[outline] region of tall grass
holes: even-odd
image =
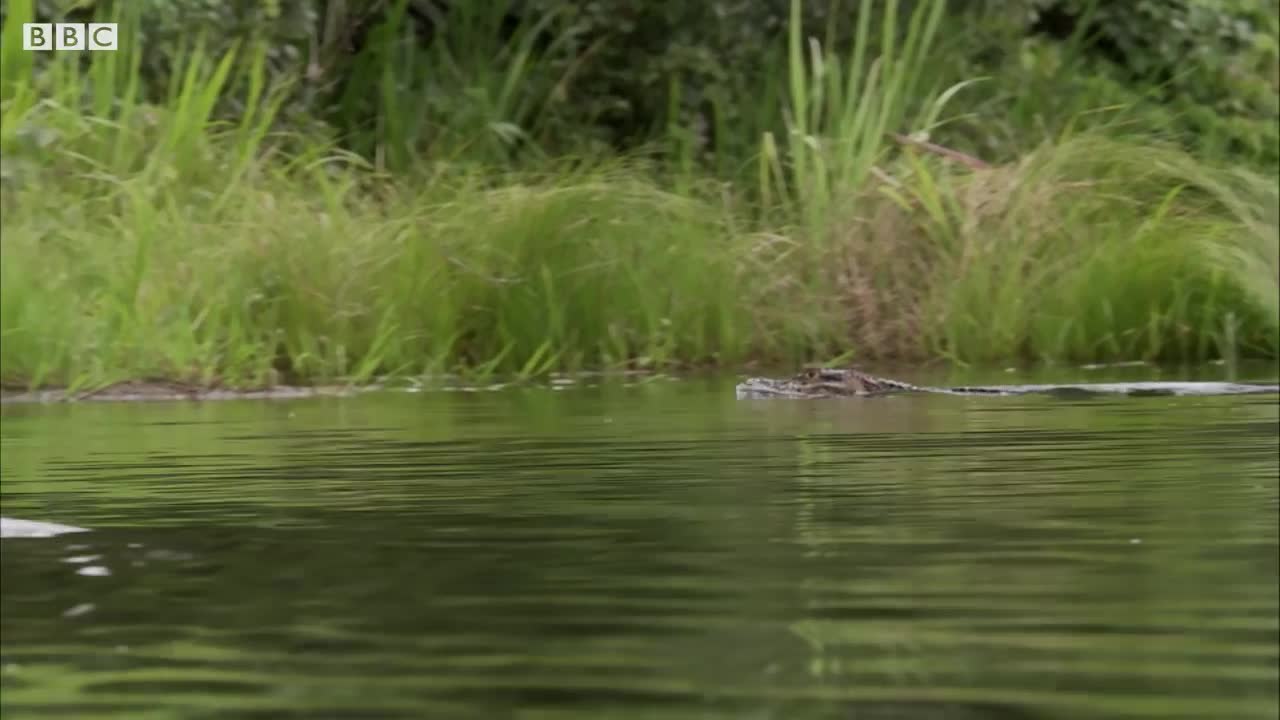
[[[869,37],[873,6],[866,4],[858,15],[854,44],[845,58],[821,46],[817,39],[804,35],[799,0],[792,0],[786,69],[789,84],[789,102],[784,112],[787,127],[783,142],[766,132],[760,155],[760,194],[767,206],[775,195],[802,217],[812,234],[830,223],[829,213],[833,204],[864,186],[875,165],[883,156],[891,132],[901,132],[909,108],[920,104],[919,83],[926,57],[945,7],[940,1],[917,4],[899,48],[897,22],[899,14],[897,0],[889,0],[881,12],[880,42],[874,45]]]
[[[566,180],[510,180],[497,188],[485,187],[492,178],[467,175],[439,179],[424,191],[361,197],[349,177],[333,180],[329,166],[297,176],[270,177],[233,192],[234,201],[222,205],[185,193],[156,205],[134,181],[125,181],[118,200],[81,207],[89,223],[57,232],[36,222],[41,208],[27,207],[24,222],[6,226],[4,278],[5,379],[36,377],[65,381],[96,361],[129,375],[177,376],[193,380],[266,382],[280,376],[367,378],[376,372],[416,373],[457,369],[535,373],[555,368],[743,358],[752,334],[750,311],[733,289],[735,249],[750,238],[732,236],[716,208],[665,193],[609,167]],[[39,275],[21,271],[38,263],[44,268]]]
[[[42,76],[39,93],[20,83],[1,109],[5,119],[3,252],[0,256],[0,372],[5,383],[79,385],[136,377],[167,377],[207,383],[244,384],[455,370],[532,374],[555,368],[742,361],[751,353],[792,353],[786,330],[759,331],[760,313],[738,293],[739,259],[750,254],[755,235],[739,231],[725,204],[662,191],[637,163],[558,163],[535,173],[448,165],[410,181],[394,181],[366,161],[319,141],[271,132],[282,93],[265,84],[261,48],[213,59],[196,47],[159,105],[138,101],[136,72],[110,75],[59,58]],[[216,98],[229,92],[248,99],[247,112],[235,122],[218,121],[212,114]],[[88,104],[86,90],[111,83],[118,102],[102,108]]]
[[[1198,361],[1245,354],[1274,356],[1280,348],[1280,266],[1277,262],[1276,188],[1271,180],[1245,172],[1217,170],[1196,162],[1178,150],[1148,144],[1140,147],[1098,136],[1083,136],[1043,146],[1016,164],[957,177],[915,162],[910,196],[895,195],[901,208],[927,218],[921,229],[934,252],[928,263],[933,291],[925,296],[926,332],[934,353],[967,361],[992,362],[1011,357],[1089,360],[1113,358]]]
[[[762,137],[757,186],[712,182],[691,162],[664,167],[626,159],[543,158],[514,170],[511,139],[536,145],[539,95],[518,87],[539,56],[519,32],[498,70],[477,68],[486,53],[466,54],[468,33],[492,39],[495,20],[478,9],[434,55],[395,44],[394,15],[385,41],[355,74],[384,88],[361,154],[339,150],[327,138],[280,131],[279,110],[287,89],[267,83],[262,50],[249,45],[215,58],[195,44],[162,93],[145,92],[126,14],[120,52],[52,56],[38,72],[27,55],[11,52],[14,28],[30,16],[30,0],[13,0],[0,61],[0,380],[6,384],[79,386],[147,376],[241,385],[445,371],[528,374],[571,368],[784,362],[835,357],[960,360],[1151,358],[1190,360],[1238,354],[1280,356],[1277,191],[1266,179],[1209,167],[1174,150],[1096,134],[1054,140],[1009,165],[973,171],[898,146],[889,135],[929,129],[959,86],[943,91],[925,75],[941,5],[920,2],[899,45],[895,8],[885,14],[873,44],[870,12],[860,14],[856,46],[840,57],[807,39],[794,14],[785,59],[772,83],[788,101],[780,108],[761,101],[789,131]],[[414,125],[426,97],[415,83],[442,73],[472,84],[482,101],[435,107]],[[244,113],[220,120],[218,99],[235,96]],[[511,119],[513,133],[478,118]]]

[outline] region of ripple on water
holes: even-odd
[[[1260,718],[1276,716],[1280,634],[1276,511],[1280,504],[1276,402],[1257,398],[1133,398],[1097,400],[894,398],[882,402],[741,404],[693,385],[614,390],[389,396],[303,402],[90,407],[6,415],[3,429],[5,515],[64,518],[93,532],[4,543],[0,703],[6,717],[441,718]],[[76,576],[86,556],[108,576]],[[76,444],[37,442],[40,437],[76,437]]]

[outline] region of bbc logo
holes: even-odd
[[[118,49],[118,23],[23,23],[23,49],[30,51],[113,51]]]

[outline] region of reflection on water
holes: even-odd
[[[4,408],[2,513],[92,527],[94,532],[47,539],[3,541],[0,700],[5,718],[906,718],[1274,718],[1278,709],[1278,407],[1276,397],[1055,399],[905,396],[830,402],[737,402],[729,380],[586,389],[371,396],[347,400]]]

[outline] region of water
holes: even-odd
[[[1277,396],[1096,398],[898,396],[837,401],[736,401],[730,379],[559,390],[371,395],[352,399],[4,407],[2,514],[86,526],[92,533],[3,541],[0,707],[5,718],[255,718],[788,719],[1275,718],[1278,709],[1280,446]]]

